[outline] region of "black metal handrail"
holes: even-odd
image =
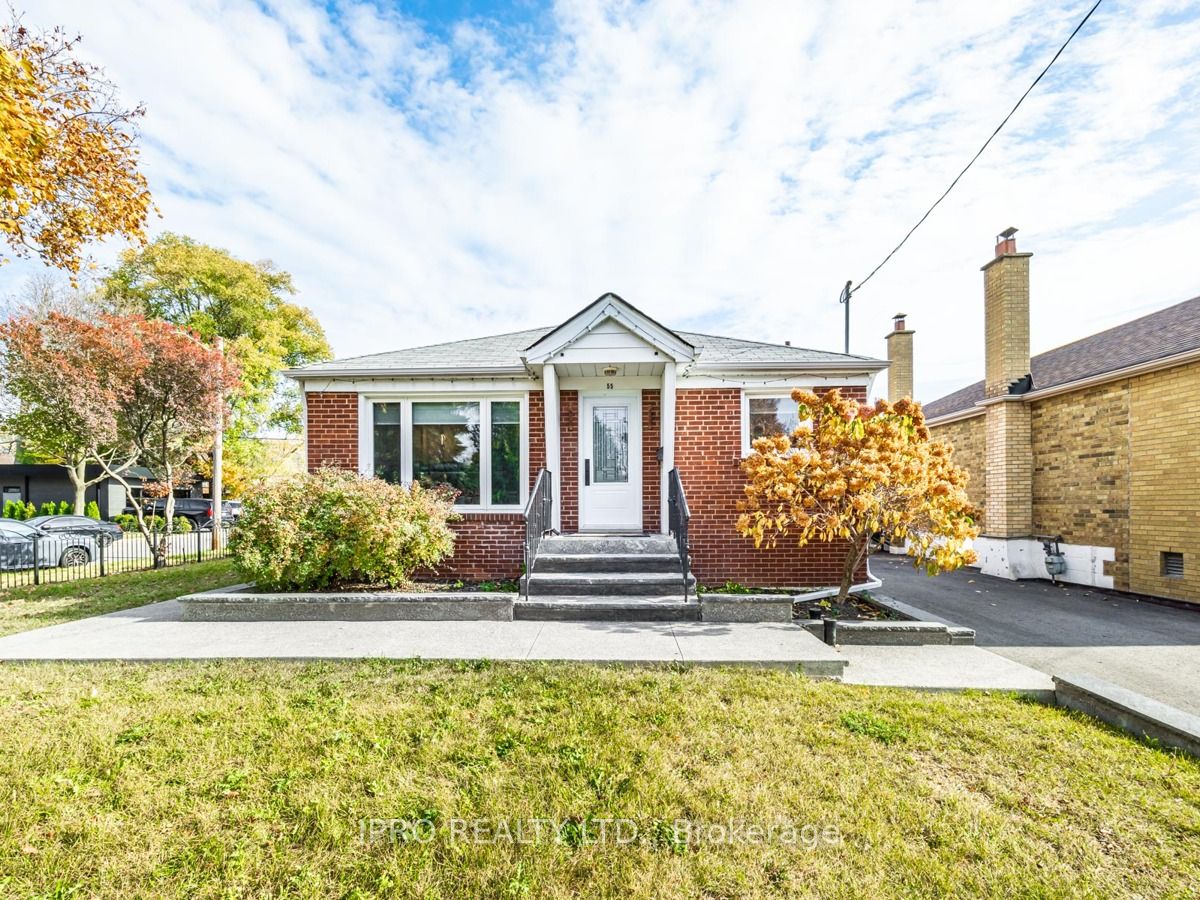
[[[527,599],[529,595],[529,581],[533,571],[537,553],[542,538],[551,528],[553,493],[551,473],[543,467],[539,472],[524,511],[525,529],[524,552],[524,566],[523,593]]]
[[[684,599],[688,599],[688,585],[690,573],[690,561],[688,537],[688,530],[690,519],[690,513],[678,468],[674,468],[669,472],[668,487],[668,496],[669,530],[676,541],[680,559],[683,581]]]

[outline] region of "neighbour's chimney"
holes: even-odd
[[[986,418],[985,513],[984,532],[986,536],[1009,539],[1027,537],[1032,533],[1032,447],[1030,408],[1022,396],[1033,387],[1030,375],[1030,253],[1017,253],[1014,228],[1008,228],[997,237],[995,257],[983,266],[985,302],[985,394]],[[997,563],[992,573],[1015,577],[1019,572],[1006,541],[1002,565]]]
[[[906,329],[906,314],[898,313],[893,318],[893,330],[886,336],[889,363],[888,380],[888,401],[895,402],[904,398],[913,398],[913,331]]]
[[[990,397],[1008,394],[1012,385],[1030,373],[1029,300],[1029,259],[1032,253],[1017,253],[1015,235],[1017,229],[1009,227],[997,237],[995,258],[983,267],[985,277],[985,396]]]

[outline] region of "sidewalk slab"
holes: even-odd
[[[977,647],[960,645],[898,646],[847,645],[838,647],[838,652],[849,663],[841,680],[847,683],[931,690],[960,690],[977,689],[1015,691],[1046,702],[1054,703],[1055,689],[1050,676]]]

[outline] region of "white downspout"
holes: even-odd
[[[544,405],[545,449],[546,468],[550,471],[553,497],[551,520],[551,527],[556,531],[561,532],[561,449],[560,426],[560,398],[556,371],[553,364],[545,363],[542,372]]]
[[[660,531],[664,534],[669,533],[668,492],[668,474],[674,467],[675,419],[677,364],[669,360],[664,366],[660,399],[660,445],[662,449],[662,463],[660,467]]]

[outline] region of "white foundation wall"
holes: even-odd
[[[1045,567],[1045,550],[1041,541],[1030,538],[998,538],[982,536],[975,540],[974,549],[978,558],[976,565],[982,573],[1010,579],[1035,578],[1050,580],[1050,576]],[[1066,571],[1056,579],[1063,582],[1111,589],[1114,585],[1112,576],[1104,575],[1104,563],[1115,560],[1115,548],[1062,543],[1058,546],[1066,561]]]
[[[998,538],[981,536],[966,545],[976,552],[978,558],[973,567],[985,574],[1014,580],[1031,578],[1051,580],[1045,566],[1045,551],[1041,541],[1030,538]],[[1112,576],[1104,575],[1104,563],[1115,560],[1115,548],[1061,543],[1058,548],[1065,558],[1066,571],[1056,579],[1068,583],[1112,589],[1115,585]],[[887,545],[887,552],[898,555],[907,554],[908,542],[904,546]]]

